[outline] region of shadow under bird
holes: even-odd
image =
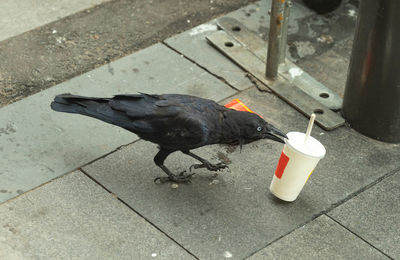
[[[217,171],[228,166],[222,163],[214,164],[191,152],[190,150],[212,144],[234,144],[243,145],[261,139],[270,139],[283,143],[282,137],[287,137],[284,133],[268,123],[257,114],[229,109],[211,100],[188,95],[172,94],[157,95],[140,93],[141,94],[117,95],[111,98],[104,98],[88,97],[66,94],[57,95],[51,104],[51,108],[56,111],[79,114],[92,117],[123,128],[136,134],[143,139],[158,144],[160,150],[154,157],[154,163],[166,173],[169,177],[160,177],[153,180],[183,182],[188,181],[192,174],[185,174],[185,171],[179,174],[173,174],[164,164],[165,159],[173,152],[179,151],[198,160],[200,164],[193,165],[189,168],[206,168],[211,171]]]

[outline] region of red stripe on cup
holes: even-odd
[[[275,172],[275,176],[280,179],[282,179],[281,178],[286,167],[288,163],[289,159],[289,157],[285,154],[282,152]]]

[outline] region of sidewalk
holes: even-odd
[[[54,95],[66,92],[83,95],[100,96],[139,92],[158,93],[182,93],[213,99],[223,104],[238,97],[253,110],[284,131],[305,131],[308,119],[273,94],[259,91],[242,70],[208,44],[204,37],[215,31],[214,20],[207,24],[197,27],[86,73],[0,109],[0,233],[0,259],[300,259],[381,259],[400,258],[399,216],[400,176],[400,146],[378,142],[361,135],[346,126],[327,132],[315,125],[312,134],[325,145],[328,154],[319,164],[297,200],[292,203],[285,203],[275,198],[268,190],[282,148],[281,144],[263,140],[243,146],[242,150],[220,145],[214,145],[197,149],[196,153],[215,162],[229,162],[230,171],[224,170],[214,178],[211,172],[197,169],[191,184],[155,185],[152,180],[164,173],[152,163],[158,147],[118,128],[83,116],[55,113],[48,107]],[[295,3],[289,28],[289,56],[303,69],[339,94],[343,93],[355,19],[352,11],[355,7],[347,3],[332,15],[322,17]],[[270,0],[256,3],[228,14],[265,38],[268,24],[267,9],[270,5]],[[173,172],[185,169],[195,161],[183,154],[173,153],[166,162]],[[321,34],[332,36],[334,43],[321,42],[314,40]]]

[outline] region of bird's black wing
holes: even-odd
[[[127,129],[138,134],[143,139],[156,143],[165,148],[177,150],[187,150],[199,147],[207,144],[210,131],[214,130],[215,121],[220,106],[213,101],[186,95],[157,95],[139,94],[137,95],[118,95],[109,100],[109,104],[112,109],[126,114],[129,121],[129,128],[125,127]]]
[[[215,133],[218,133],[220,125],[219,121],[221,117],[223,107],[211,100],[199,98],[194,96],[173,94],[159,95],[140,94],[124,95],[117,95],[112,98],[104,98],[86,97],[68,94],[62,94],[55,97],[51,105],[52,109],[63,112],[76,113],[96,118],[108,123],[119,126],[135,133],[144,139],[158,144],[162,147],[174,150],[188,150],[212,143],[215,143]]]

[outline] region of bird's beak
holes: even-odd
[[[264,138],[267,138],[281,143],[285,143],[283,139],[280,137],[288,138],[282,131],[276,128],[271,125],[268,125],[266,133],[264,134]]]

